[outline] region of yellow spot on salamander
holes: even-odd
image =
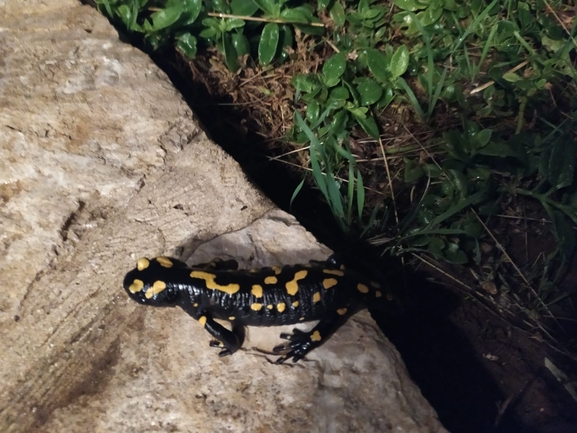
[[[197,308],[195,307],[198,307],[199,304],[198,303],[194,303],[193,306],[193,307]]]
[[[299,321],[304,321],[304,317],[300,317],[302,318],[299,318]]]
[[[273,305],[272,304],[268,304],[267,307],[267,309],[272,310],[273,309]]]
[[[201,316],[198,320],[198,321],[201,325],[202,326],[204,327],[206,323],[207,319],[206,316]]]
[[[342,270],[324,269],[323,268],[323,273],[339,276],[344,276],[344,272]]]
[[[333,278],[323,279],[323,287],[326,289],[328,289],[334,286],[338,283],[337,279]]]
[[[228,320],[233,321],[237,318],[234,316],[230,316],[229,315]]]
[[[276,275],[279,275],[281,273],[282,269],[281,267],[277,266],[272,266],[272,269]]]
[[[285,286],[287,291],[289,295],[293,296],[297,293],[298,289],[298,281],[304,279],[308,275],[308,271],[306,270],[302,270],[295,273],[293,280],[287,282]]]
[[[144,270],[148,267],[150,263],[148,259],[146,258],[140,258],[137,262],[137,269],[140,271]]]
[[[281,302],[277,304],[277,308],[278,312],[282,313],[284,310],[285,312],[286,304],[283,302]]]
[[[371,280],[370,284],[372,287],[377,289],[381,288],[381,286],[378,282],[372,281]]]
[[[190,275],[192,278],[196,278],[205,280],[206,286],[209,289],[215,289],[232,295],[236,293],[240,290],[240,285],[232,283],[227,285],[221,285],[215,282],[216,275],[208,272],[200,271],[192,271]]]
[[[262,309],[263,305],[260,303],[253,303],[250,308],[255,311],[260,311]]]
[[[157,257],[156,260],[160,265],[166,268],[171,268],[173,265],[172,261],[169,258],[165,257]]]
[[[316,331],[314,331],[312,335],[310,337],[311,341],[313,341],[317,342],[321,341],[321,336],[318,330]]]
[[[313,294],[312,301],[315,303],[320,301],[321,300],[321,296],[319,292],[316,292]]]
[[[295,308],[299,306],[299,301],[296,301],[292,303],[293,307],[295,307]]]
[[[263,295],[263,289],[261,285],[255,284],[254,286],[253,284],[251,291],[252,295],[258,298],[261,298]]]
[[[344,271],[345,270],[345,266],[343,265],[342,264],[339,268],[339,269]]]
[[[378,298],[380,298],[382,295],[381,291],[378,291],[378,289],[375,293],[375,297]]]
[[[162,281],[158,280],[156,281],[155,281],[151,288],[146,291],[145,297],[148,299],[152,298],[152,296],[157,294],[163,291],[166,287],[166,283]]]
[[[275,284],[279,281],[278,280],[275,276],[269,276],[264,279],[264,283],[267,284]]]
[[[341,309],[337,309],[337,313],[340,315],[342,315],[346,314],[347,310],[347,308],[339,308]]]
[[[132,293],[136,293],[140,291],[141,291],[144,286],[144,285],[143,281],[139,279],[135,279],[131,285],[129,287],[129,291]]]
[[[363,284],[359,284],[358,283],[357,288],[361,293],[365,294],[369,292],[369,290],[367,286]]]
[[[394,296],[390,293],[387,293],[386,297],[388,301],[390,301],[394,300]]]

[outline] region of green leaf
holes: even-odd
[[[304,185],[305,179],[303,178],[302,180],[297,186],[294,191],[292,195],[289,203],[289,207],[292,208],[292,205],[294,201],[298,194],[301,190]]]
[[[339,0],[335,0],[332,6],[329,11],[330,16],[334,22],[337,27],[343,27],[346,22],[346,14],[344,9],[342,5]]]
[[[322,69],[325,84],[329,87],[333,87],[338,83],[346,68],[346,61],[344,53],[341,52],[334,55],[325,62]]]
[[[151,15],[152,27],[153,31],[157,31],[169,27],[177,21],[180,17],[183,11],[182,6],[176,6],[168,8],[155,12]]]
[[[375,139],[379,139],[379,130],[377,124],[375,120],[372,116],[366,116],[362,117],[352,112],[352,113],[357,121],[368,135]]]
[[[381,82],[385,83],[389,81],[389,67],[386,55],[379,51],[374,49],[368,49],[366,52],[367,60],[367,64],[371,72],[376,79]]]
[[[232,42],[235,49],[237,53],[237,56],[241,56],[250,54],[250,45],[248,40],[243,34],[237,33],[232,33]]]
[[[291,83],[295,88],[297,90],[302,92],[311,93],[320,87],[320,84],[315,76],[311,74],[296,74],[291,79]]]
[[[279,40],[279,28],[278,24],[274,23],[267,23],[264,27],[261,36],[258,48],[258,54],[261,64],[265,66],[269,64],[273,61],[278,46]]]
[[[422,8],[423,10],[426,5],[421,4],[418,0],[393,0],[393,3],[399,8],[403,10],[412,11],[421,10]]]
[[[283,21],[291,23],[298,23],[305,24],[310,23],[312,17],[308,14],[306,10],[300,10],[296,8],[291,9],[286,9],[281,12],[280,16]]]
[[[513,72],[508,72],[504,74],[503,73],[503,78],[507,81],[513,83],[517,82],[522,80],[522,78],[517,74]]]
[[[272,18],[277,18],[280,13],[280,7],[275,0],[252,0],[266,15]],[[244,0],[247,1],[249,0]]]
[[[185,33],[178,36],[177,41],[177,47],[184,55],[190,59],[194,58],[197,52],[197,38],[189,33]]]
[[[356,88],[358,93],[360,97],[360,104],[363,106],[368,106],[373,104],[381,98],[383,91],[382,87],[374,80],[370,78],[366,77],[361,77],[356,80]]]
[[[224,52],[225,62],[229,70],[234,73],[241,67],[238,61],[236,49],[235,50],[231,35],[228,33],[224,33],[222,41]]]
[[[230,4],[231,10],[233,15],[242,16],[252,16],[256,13],[259,8],[255,2],[246,0],[232,0]]]
[[[392,76],[392,79],[396,79],[405,73],[408,67],[409,63],[409,53],[408,49],[405,45],[401,45],[395,52],[392,57],[391,62],[389,65],[389,70]]]
[[[404,164],[404,179],[406,183],[413,183],[424,175],[424,171],[417,161],[407,158],[403,158]]]

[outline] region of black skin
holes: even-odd
[[[244,326],[275,326],[319,320],[318,324],[308,333],[295,328],[292,334],[282,333],[280,337],[288,341],[274,348],[272,352],[282,354],[275,363],[280,364],[291,358],[295,363],[309,352],[323,343],[355,313],[368,305],[392,299],[386,289],[354,272],[344,268],[334,255],[325,262],[312,261],[307,265],[294,265],[281,268],[263,268],[255,270],[239,270],[237,261],[216,259],[210,262],[189,267],[184,262],[171,258],[140,259],[137,267],[126,275],[123,286],[133,300],[145,305],[174,307],[178,306],[195,319],[199,321],[214,339],[209,346],[220,348],[219,357],[231,355],[239,349],[244,339]],[[229,320],[232,324],[232,332],[218,323],[214,319]]]

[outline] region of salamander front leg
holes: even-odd
[[[238,332],[230,331],[215,321],[209,316],[205,314],[200,316],[198,320],[201,325],[207,330],[210,335],[216,339],[216,341],[210,341],[210,347],[217,347],[224,349],[219,352],[220,357],[231,355],[239,349],[242,344],[243,338]]]
[[[331,336],[337,329],[343,325],[355,311],[348,312],[347,308],[343,308],[323,319],[309,332],[303,332],[296,328],[294,329],[292,334],[282,333],[280,337],[289,341],[287,343],[279,345],[273,348],[273,353],[278,353],[289,350],[286,354],[277,359],[276,364],[280,364],[290,358],[295,362],[303,358],[310,351],[319,346]]]

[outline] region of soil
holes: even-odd
[[[428,269],[423,272],[398,276],[401,285],[406,286],[411,306],[404,314],[391,320],[373,314],[386,335],[398,348],[412,377],[437,412],[443,425],[451,432],[483,433],[494,432],[547,433],[577,433],[577,403],[544,365],[546,357],[575,381],[577,377],[576,349],[572,359],[553,348],[540,330],[533,328],[520,318],[500,315],[498,304],[487,302],[490,297],[478,295],[482,290],[467,292],[442,273]],[[255,95],[244,100],[237,92],[240,83],[236,77],[223,82],[223,76],[231,77],[222,65],[218,67],[204,59],[193,65],[188,65],[175,56],[156,57],[152,58],[164,69],[187,100],[210,136],[234,157],[258,186],[282,208],[292,213],[323,242],[336,251],[377,269],[389,266],[381,260],[379,252],[362,245],[351,245],[338,229],[330,223],[332,219],[314,191],[304,188],[294,206],[289,205],[291,196],[300,179],[287,166],[269,159],[285,150],[282,144],[271,144],[269,138],[285,133],[281,118],[272,122],[264,117],[275,108],[261,103]],[[479,287],[468,269],[445,267],[444,271],[469,283],[469,287]],[[273,89],[279,96],[276,111],[283,114],[283,100],[291,99],[285,85],[274,85]],[[526,237],[521,235],[516,239],[511,236],[519,254],[525,253]],[[574,306],[577,298],[573,292],[573,304],[559,314],[564,317],[577,317]],[[565,333],[565,342],[576,342],[577,330],[573,319],[573,329]],[[540,237],[533,248],[541,253],[546,249]],[[259,109],[253,110],[255,102]]]

